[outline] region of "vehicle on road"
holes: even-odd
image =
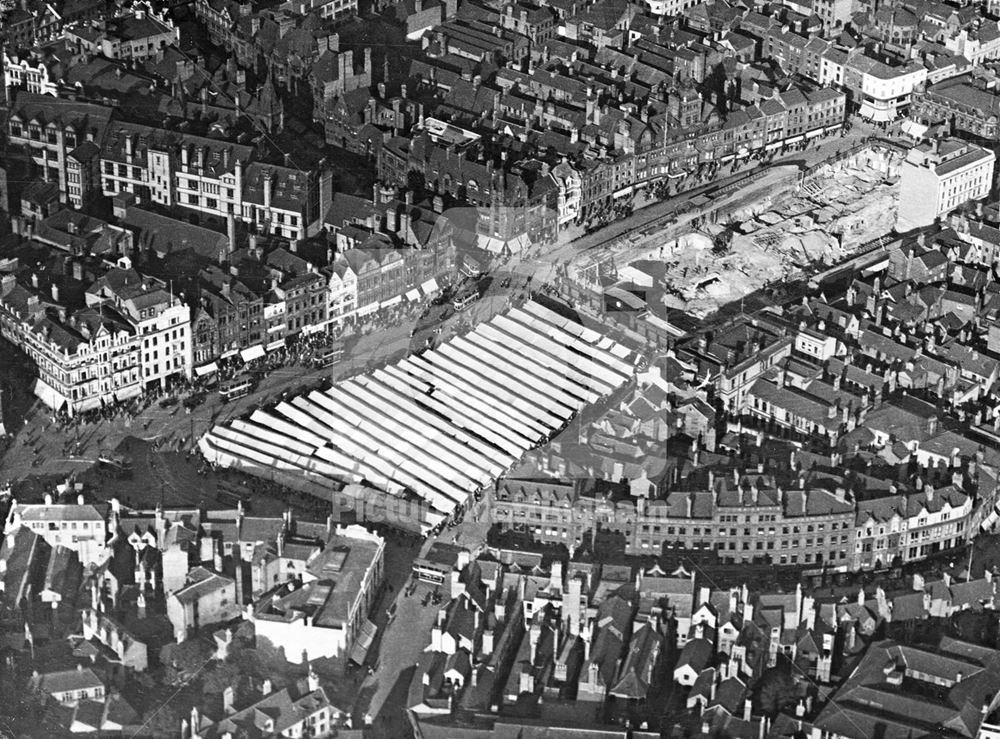
[[[334,341],[319,351],[314,361],[315,368],[327,368],[342,360],[344,353],[344,341]]]
[[[472,305],[475,301],[479,299],[479,294],[475,292],[464,296],[456,298],[453,302],[453,305],[456,311],[463,311]]]
[[[219,394],[223,402],[227,402],[247,396],[252,391],[253,385],[251,378],[244,376],[240,376],[224,382],[220,387]]]
[[[133,470],[133,465],[131,459],[126,456],[116,452],[108,450],[100,451],[98,462],[100,470],[118,477],[130,477]]]

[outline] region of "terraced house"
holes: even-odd
[[[813,487],[803,479],[796,489],[783,490],[768,475],[734,472],[734,478],[716,477],[710,471],[702,486],[686,491],[675,491],[660,499],[620,498],[595,493],[592,483],[559,481],[503,480],[497,489],[493,520],[501,529],[531,534],[538,542],[567,545],[571,550],[588,539],[622,543],[626,553],[657,555],[666,549],[715,550],[721,558],[737,562],[769,557],[777,564],[822,565],[845,571],[850,565],[854,530],[854,506],[844,493]]]

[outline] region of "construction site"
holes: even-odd
[[[655,232],[646,233],[626,246],[621,245],[605,258],[615,263],[601,265],[603,275],[629,275],[628,264],[656,261],[664,263],[661,279],[664,303],[698,318],[708,316],[723,306],[770,285],[813,273],[851,256],[870,241],[892,230],[895,222],[899,190],[899,166],[903,157],[901,149],[875,142],[803,172],[786,165],[744,188],[700,200],[682,217]]]

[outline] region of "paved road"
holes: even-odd
[[[449,600],[450,582],[440,588],[443,599],[440,606],[424,602],[425,597],[435,588],[421,583],[412,594],[408,595],[403,587],[395,595],[396,610],[394,618],[384,627],[379,648],[379,662],[373,675],[367,677],[363,684],[355,715],[359,721],[366,713],[374,720],[372,736],[388,739],[395,739],[406,734],[400,730],[405,727],[405,699],[412,670],[430,642],[430,633],[439,608],[446,606]],[[490,525],[487,513],[488,497],[469,511],[461,524],[443,531],[436,540],[460,545],[475,553],[484,542]],[[435,539],[431,539],[424,543],[422,551],[431,546]]]

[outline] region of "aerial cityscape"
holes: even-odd
[[[1000,739],[1000,140],[1000,1],[909,0],[0,0],[0,739],[77,736],[174,739]]]

